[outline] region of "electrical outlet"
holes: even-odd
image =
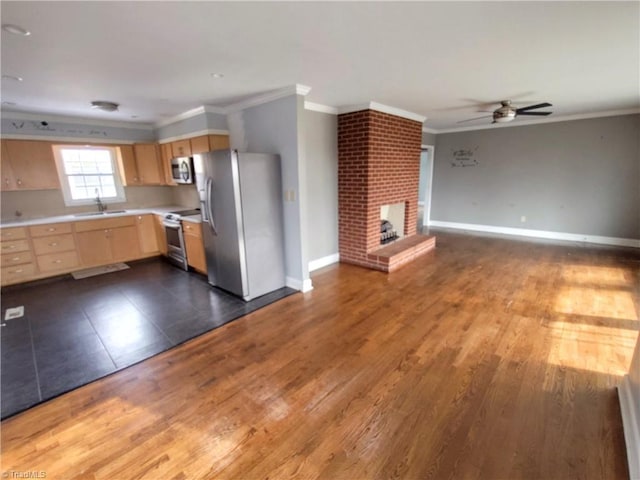
[[[520,219],[521,223],[525,223],[527,219],[526,220],[526,216],[522,215]]]

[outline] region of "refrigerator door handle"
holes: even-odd
[[[217,232],[213,216],[213,212],[211,203],[212,203],[213,184],[213,180],[211,177],[207,177],[206,182],[205,188],[206,194],[206,200],[205,204],[206,208],[206,212],[209,220],[209,224],[213,233],[213,234],[217,236]]]

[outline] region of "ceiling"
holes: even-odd
[[[498,100],[513,99],[516,106],[547,101],[553,104],[554,117],[639,108],[640,104],[640,2],[313,2],[256,3],[182,2],[1,2],[1,24],[16,24],[32,32],[28,37],[2,32],[1,59],[2,74],[23,77],[23,82],[2,78],[3,110],[49,113],[154,124],[202,105],[225,107],[248,97],[296,84],[312,87],[305,100],[335,108],[373,101],[426,116],[425,126],[437,130],[488,124],[491,118],[458,125],[461,120],[480,116],[479,110],[496,109]],[[89,101],[110,100],[121,104],[119,112],[109,113],[90,110]]]

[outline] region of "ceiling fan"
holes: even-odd
[[[541,108],[550,107],[553,105],[547,102],[519,108],[514,108],[511,104],[511,100],[503,100],[500,107],[498,109],[494,110],[492,114],[460,121],[456,123],[462,123],[475,120],[492,117],[493,119],[492,123],[505,123],[510,122],[520,115],[543,116],[549,115],[553,112],[547,112],[531,111]]]

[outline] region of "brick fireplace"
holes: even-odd
[[[435,246],[435,238],[416,234],[418,191],[422,130],[422,122],[370,109],[366,109],[338,115],[338,188],[339,210],[339,249],[341,261],[388,272],[392,271],[431,249]],[[402,225],[393,225],[394,229],[400,231],[403,238],[385,246],[381,246],[381,207],[396,204],[404,204],[404,221]]]

